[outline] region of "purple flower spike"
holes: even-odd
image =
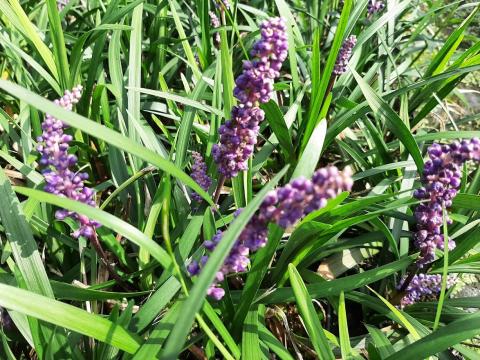
[[[282,64],[288,53],[288,46],[285,21],[281,18],[275,18],[264,21],[260,26],[261,38],[253,47],[251,54],[255,58],[251,61],[245,61],[243,65],[243,72],[236,80],[234,95],[240,103],[232,108],[231,119],[221,126],[219,130],[220,138],[220,144],[214,146],[212,152],[214,159],[218,166],[219,172],[227,178],[235,177],[239,172],[247,169],[247,160],[253,154],[254,146],[257,142],[259,124],[264,118],[264,113],[259,107],[260,103],[266,103],[272,98],[274,79],[279,77]]]
[[[437,274],[433,275],[425,274],[421,273],[413,277],[406,290],[406,294],[401,301],[401,307],[411,305],[416,302],[424,300],[431,300],[435,298],[438,293],[440,293],[442,284],[442,276]],[[447,277],[447,288],[453,286],[454,280],[452,277]],[[405,279],[401,282],[405,281]]]
[[[192,158],[193,162],[192,167],[191,176],[200,186],[203,190],[208,191],[211,184],[211,178],[207,174],[207,167],[205,163],[203,158],[200,153],[194,151],[192,154]],[[193,192],[192,197],[195,201],[200,202],[202,201],[202,197],[197,194],[198,193]]]
[[[317,170],[311,179],[297,178],[286,185],[270,192],[263,201],[258,212],[250,220],[240,235],[222,266],[208,292],[210,296],[218,300],[223,297],[224,291],[219,287],[219,283],[228,275],[247,271],[250,262],[249,255],[266,245],[268,238],[268,223],[274,223],[283,228],[292,226],[303,217],[311,212],[324,207],[327,203],[328,199],[332,199],[344,191],[350,191],[353,184],[351,176],[351,170],[347,167],[342,173],[334,166]],[[213,251],[222,238],[222,234],[220,230],[212,239],[204,242],[203,246],[209,251]],[[194,261],[188,266],[188,270],[192,276],[197,275],[209,257],[203,257],[200,263]],[[234,215],[238,216],[241,211],[237,210]]]
[[[352,52],[353,48],[356,44],[357,40],[355,35],[352,35],[346,39],[342,45],[337,58],[333,73],[338,76],[346,72],[348,68],[348,63],[350,59]]]
[[[428,149],[429,160],[425,161],[424,172],[421,180],[423,186],[414,192],[414,197],[425,202],[416,207],[415,214],[417,225],[417,231],[414,237],[414,243],[420,251],[420,258],[417,262],[418,267],[422,267],[435,259],[435,252],[437,248],[443,250],[444,244],[444,238],[442,234],[443,220],[443,209],[447,210],[452,206],[452,202],[457,193],[460,186],[462,173],[461,168],[464,163],[469,160],[480,162],[480,141],[477,137],[472,139],[459,142],[454,142],[449,145],[432,144]],[[455,246],[455,242],[449,238],[448,245],[451,251]],[[446,222],[451,223],[447,215]]]
[[[43,134],[37,138],[38,142],[37,149],[41,155],[39,163],[44,168],[42,172],[45,178],[46,184],[44,188],[45,191],[56,195],[78,201],[94,207],[96,206],[94,197],[95,193],[93,189],[85,186],[84,181],[88,179],[88,174],[74,171],[73,168],[77,165],[77,160],[76,156],[68,153],[69,148],[69,144],[72,140],[72,136],[64,133],[66,127],[63,122],[48,114],[42,124]],[[101,225],[93,221],[82,215],[64,209],[56,211],[55,217],[60,220],[70,217],[77,221],[80,225],[79,229],[71,235],[77,239],[80,235],[91,239],[95,233],[95,229]],[[63,97],[55,101],[55,104],[71,111],[81,97],[82,87],[79,85],[71,91],[66,91]]]
[[[369,0],[367,8],[368,16],[370,17],[377,13],[381,11],[385,8],[385,5],[383,1],[379,0]]]

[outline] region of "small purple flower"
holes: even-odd
[[[414,197],[425,202],[416,207],[415,214],[417,222],[417,231],[414,237],[414,243],[420,251],[420,258],[417,262],[418,267],[422,267],[435,259],[435,249],[444,249],[444,238],[442,234],[444,208],[446,210],[452,206],[452,202],[457,193],[460,186],[462,173],[461,168],[464,163],[469,160],[480,161],[480,141],[477,137],[468,141],[454,142],[449,145],[432,144],[427,151],[430,159],[425,162],[423,175],[421,180],[423,186],[414,192]],[[455,242],[449,238],[448,243],[449,251],[455,247]],[[446,220],[449,225],[452,221],[446,216]]]
[[[357,40],[355,35],[352,35],[346,39],[343,44],[339,52],[333,72],[333,74],[338,76],[346,72],[348,68],[348,63],[350,59],[352,52],[353,48],[356,44]]]
[[[344,191],[350,191],[353,184],[351,177],[351,170],[347,167],[342,173],[334,166],[316,170],[311,180],[302,177],[294,180],[284,186],[270,192],[263,201],[258,211],[250,220],[240,235],[218,273],[214,282],[211,286],[208,294],[218,300],[222,297],[224,293],[219,284],[228,274],[246,272],[250,263],[249,255],[266,245],[268,238],[268,223],[274,223],[283,228],[291,227],[299,220],[306,215],[325,206],[328,200],[335,197]],[[204,256],[200,262],[194,261],[188,266],[188,270],[192,276],[198,274],[209,257]],[[222,238],[222,232],[220,231],[210,240],[205,241],[203,245],[206,250],[213,251]],[[237,210],[234,215],[238,216],[241,210]]]
[[[406,290],[406,294],[401,301],[401,307],[411,305],[416,302],[426,300],[431,300],[435,298],[438,293],[440,293],[442,284],[442,276],[437,274],[432,275],[426,274],[421,273],[413,277]],[[447,277],[447,288],[453,286],[454,280],[452,277]],[[405,277],[402,282],[405,281]],[[399,288],[402,286],[400,284]]]
[[[46,183],[44,189],[47,192],[81,202],[94,207],[96,204],[94,198],[95,194],[94,190],[84,185],[84,183],[88,178],[88,173],[77,172],[73,170],[77,163],[77,159],[75,155],[68,153],[69,148],[69,144],[72,140],[72,136],[64,133],[66,126],[63,122],[48,114],[42,124],[43,134],[37,138],[38,143],[37,149],[41,155],[39,163],[44,168],[42,172],[45,178]],[[62,209],[56,211],[55,217],[60,220],[70,217],[77,221],[80,225],[79,229],[71,235],[76,238],[83,236],[90,239],[95,233],[95,229],[100,226],[97,222],[90,220],[86,216]],[[81,97],[82,87],[79,85],[71,91],[66,91],[63,97],[55,101],[55,104],[71,111]]]
[[[200,186],[203,190],[208,191],[211,184],[211,178],[207,174],[207,167],[205,163],[203,158],[200,153],[193,151],[192,154],[192,158],[193,162],[191,170],[191,176]],[[197,194],[198,193],[193,192],[192,197],[195,201],[200,202],[202,201],[202,197]]]
[[[383,1],[379,0],[369,0],[367,10],[369,18],[370,17],[377,13],[381,11],[385,8],[385,5]]]
[[[212,150],[213,157],[218,167],[219,172],[227,178],[235,177],[239,172],[247,169],[247,160],[252,155],[259,131],[259,124],[264,118],[264,113],[259,107],[260,103],[266,103],[272,98],[274,79],[280,76],[280,70],[283,62],[286,58],[288,53],[288,47],[285,21],[281,18],[274,18],[265,21],[260,25],[261,39],[253,47],[251,53],[254,60],[243,62],[243,72],[236,80],[234,95],[239,101],[239,105],[232,107],[231,119],[219,128],[220,144],[215,144]]]

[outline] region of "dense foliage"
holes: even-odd
[[[480,137],[477,90],[469,88],[479,80],[480,42],[478,31],[478,3],[466,1],[367,0],[319,1],[289,0],[163,0],[0,0],[0,358],[10,359],[303,359],[464,359],[480,359],[480,295],[476,277],[480,272]]]

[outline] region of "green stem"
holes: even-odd
[[[449,242],[448,231],[446,220],[446,211],[444,207],[443,212],[443,218],[444,225],[443,223],[444,232],[443,230],[444,242],[444,255],[443,264],[442,281],[442,285],[438,303],[435,319],[433,327],[433,331],[437,330],[439,324],[445,297],[447,283],[448,269],[448,256],[449,252],[448,245]]]
[[[167,250],[171,258],[175,275],[180,282],[183,291],[188,298],[189,295],[188,288],[184,279],[179,265],[176,260],[171,242],[169,228],[169,217],[171,193],[171,183],[169,178],[166,178],[164,185],[164,193],[162,211],[162,232]],[[197,313],[196,318],[199,325],[222,354],[225,359],[236,360],[228,351],[220,341],[210,329],[207,323],[203,319],[201,315]]]
[[[137,172],[124,182],[116,189],[112,192],[110,196],[100,205],[100,209],[102,210],[119,194],[126,188],[140,178],[150,173],[156,169],[152,166],[149,166]]]
[[[100,258],[106,267],[109,273],[126,292],[129,292],[133,290],[122,280],[122,279],[115,271],[108,261],[108,258],[100,243],[100,242],[96,233],[95,233],[93,237],[90,238],[90,242]]]

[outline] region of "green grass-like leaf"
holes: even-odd
[[[0,306],[14,310],[50,323],[55,324],[85,335],[89,336],[117,347],[129,353],[133,353],[140,347],[140,341],[138,337],[130,333],[120,326],[113,323],[108,320],[96,315],[91,314],[74,306],[65,304],[55,300],[24,290],[11,286],[0,284]]]
[[[191,291],[188,298],[184,302],[181,312],[166,344],[162,356],[166,359],[172,359],[176,358],[181,350],[183,341],[177,339],[185,339],[194,320],[196,312],[201,308],[203,302],[197,300],[204,298],[210,285],[213,281],[216,273],[227,256],[235,241],[250,218],[260,205],[262,200],[267,194],[278,182],[288,169],[286,167],[273,178],[247,206],[231,225],[227,231],[223,234],[222,240],[214,250]]]
[[[0,80],[0,88],[20,98],[24,101],[60,119],[66,123],[81,130],[86,133],[96,137],[121,149],[139,157],[153,165],[154,165],[182,181],[205,199],[211,204],[214,204],[208,194],[193,180],[170,162],[161,158],[152,151],[145,148],[137,144],[131,140],[110,129],[85,118],[77,114],[68,111],[19,86],[4,80]]]
[[[318,355],[323,359],[335,359],[319,319],[312,302],[311,297],[300,275],[293,264],[289,264],[290,281],[293,289],[300,314],[304,322],[307,332]]]

